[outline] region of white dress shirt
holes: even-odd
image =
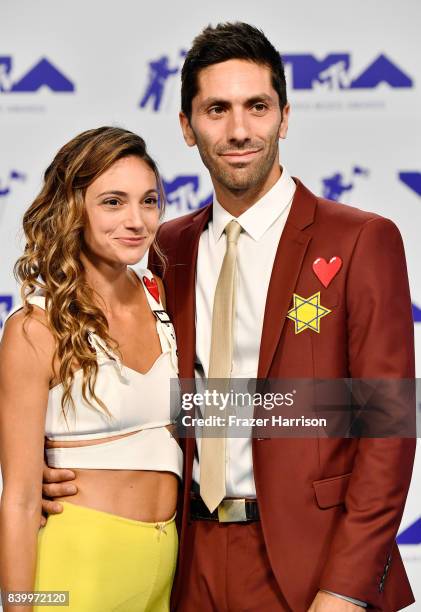
[[[262,198],[236,219],[243,229],[239,237],[237,248],[236,303],[233,355],[232,378],[256,378],[265,306],[271,273],[279,241],[289,212],[296,185],[284,167],[281,176],[275,184]],[[217,283],[226,249],[225,227],[234,217],[224,209],[214,195],[213,206],[213,218],[200,237],[197,262],[196,289],[196,377],[202,378],[208,375],[211,338],[213,301]],[[251,438],[226,438],[226,497],[255,498],[256,494],[253,471]],[[193,479],[198,485],[200,481],[200,436],[197,440],[199,461],[195,458],[193,469]]]

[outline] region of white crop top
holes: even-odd
[[[45,436],[53,441],[92,440],[136,432],[118,439],[85,446],[54,448],[46,449],[47,461],[51,467],[71,468],[170,471],[181,477],[183,460],[181,448],[165,426],[172,424],[178,415],[177,404],[171,411],[170,397],[175,398],[177,394],[171,393],[171,389],[177,388],[177,350],[174,330],[171,322],[161,303],[157,284],[151,272],[147,269],[135,270],[140,279],[150,307],[156,317],[156,326],[162,348],[162,352],[148,371],[143,374],[124,365],[116,354],[94,332],[89,332],[88,343],[95,349],[99,367],[95,389],[96,395],[104,402],[112,416],[108,416],[101,407],[94,408],[85,402],[82,396],[83,370],[75,371],[72,392],[75,409],[69,408],[64,417],[61,405],[62,384],[50,388],[46,416]],[[39,294],[28,299],[30,303],[45,309],[45,298]],[[23,307],[19,306],[10,313],[8,317]]]

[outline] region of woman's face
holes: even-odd
[[[97,259],[105,260],[110,264],[134,265],[140,261],[153,241],[159,224],[158,190],[155,174],[146,162],[135,156],[128,156],[117,161],[88,187],[85,195],[86,223],[84,230],[85,249]]]

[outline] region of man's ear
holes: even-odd
[[[185,141],[188,146],[192,147],[196,145],[196,139],[189,120],[183,112],[179,112],[179,119],[184,138]]]
[[[288,126],[290,111],[290,105],[291,104],[287,103],[282,110],[282,119],[279,130],[279,138],[284,139],[287,137]]]

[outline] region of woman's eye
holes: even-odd
[[[112,207],[117,207],[120,203],[120,201],[119,200],[115,198],[110,198],[112,199],[105,200],[104,203]]]
[[[150,206],[156,207],[158,204],[158,198],[154,197],[149,197],[144,200],[144,204]]]

